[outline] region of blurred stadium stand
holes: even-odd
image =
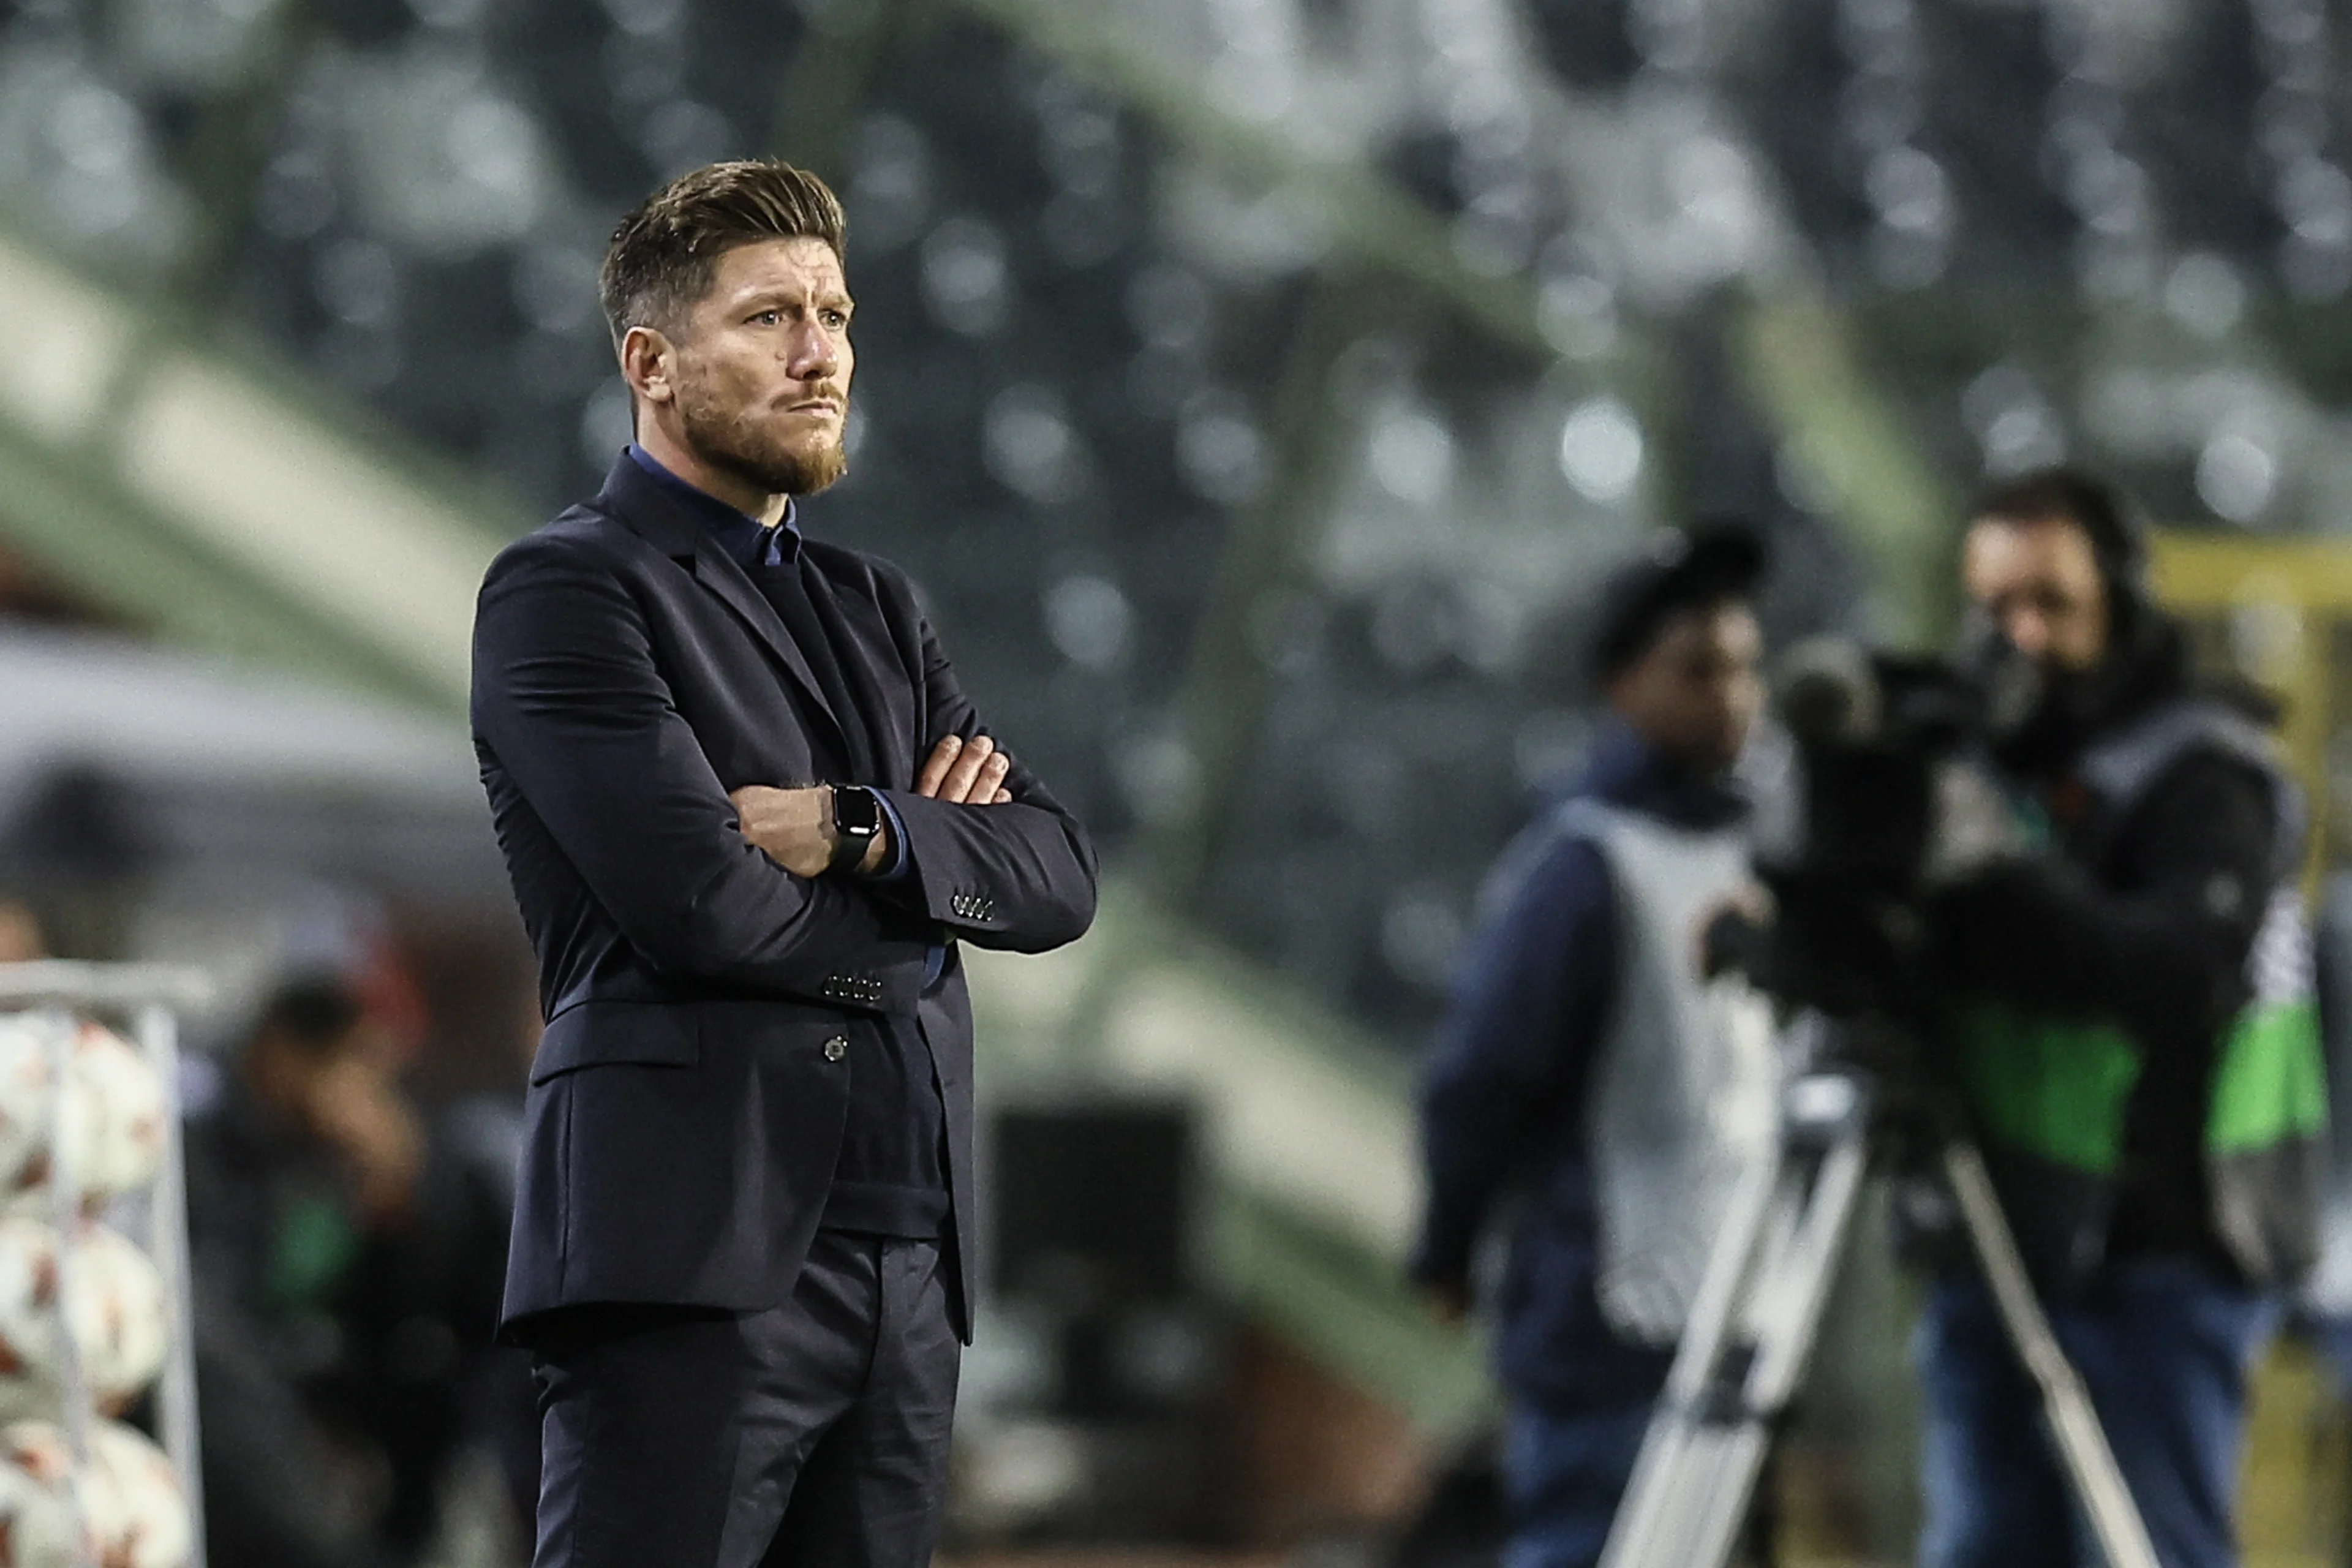
[[[834,178],[848,202],[860,354],[851,479],[809,508],[810,525],[908,566],[985,711],[1096,827],[1118,871],[1099,934],[1071,954],[978,969],[994,1040],[1058,1042],[997,1065],[1003,1095],[1069,1079],[1202,1095],[1210,1108],[1208,1253],[1243,1299],[1440,1427],[1467,1419],[1480,1386],[1466,1352],[1425,1331],[1390,1279],[1413,1202],[1403,1086],[1490,856],[1575,752],[1591,709],[1573,656],[1593,572],[1657,520],[1722,509],[1758,518],[1780,548],[1767,619],[1780,636],[1832,625],[1927,638],[1949,623],[1948,536],[1959,496],[1984,476],[2071,454],[2118,473],[2168,520],[2231,534],[2352,532],[2352,180],[2344,170],[2346,5],[2316,0],[2128,6],[2027,0],[14,0],[0,6],[0,281],[18,349],[0,392],[0,529],[22,574],[124,626],[344,682],[449,721],[461,706],[472,584],[498,542],[593,486],[627,432],[593,283],[609,223],[663,176],[716,156],[782,153]]]

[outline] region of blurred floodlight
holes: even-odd
[[[2122,238],[2145,233],[2152,221],[2151,184],[2143,168],[2103,142],[2090,148],[2074,159],[2068,179],[2066,195],[2085,224],[2097,234]]]
[[[2195,481],[2200,497],[2218,517],[2242,523],[2255,521],[2271,503],[2278,480],[2278,464],[2272,451],[2244,432],[2226,430],[2217,433],[2204,445],[2196,464]]]
[[[1196,395],[1180,413],[1176,445],[1179,471],[1196,492],[1207,499],[1229,506],[1243,506],[1256,499],[1265,480],[1265,442],[1255,422],[1231,395],[1211,392]]]
[[[215,93],[236,83],[249,71],[278,0],[130,0],[112,8],[110,17],[126,72],[143,86],[161,87],[197,95]]]
[[[583,247],[546,242],[526,247],[516,258],[509,286],[517,307],[526,321],[541,331],[562,334],[588,330],[592,322],[601,323],[597,288],[600,258]]]
[[[1938,162],[1915,148],[1898,144],[1874,156],[1864,174],[1865,191],[1884,226],[1903,233],[1937,241],[1948,238],[1954,226],[1955,213],[1948,177]]]
[[[2352,246],[2352,180],[2342,168],[2317,157],[2299,159],[2282,174],[2275,195],[2279,211],[2297,237],[2316,245],[2338,248]]]
[[[1372,479],[1390,494],[1416,507],[1434,507],[1445,499],[1454,480],[1456,444],[1444,422],[1424,408],[1391,407],[1374,419],[1368,435],[1368,461]]]
[[[1004,239],[996,226],[981,217],[959,216],[940,223],[924,240],[921,248],[921,284],[926,303],[940,323],[964,335],[982,336],[995,332],[1004,325],[1010,314],[1010,278]]]
[[[399,277],[397,260],[389,247],[375,240],[346,237],[321,249],[314,267],[314,289],[320,303],[335,320],[355,326],[379,327],[388,324],[394,314]]]
[[[1057,72],[1045,76],[1033,97],[1039,125],[1039,156],[1042,164],[1059,187],[1086,195],[1098,196],[1108,193],[1116,180],[1122,156],[1117,102],[1097,89],[1066,74]]]
[[[896,114],[877,113],[862,120],[850,137],[850,173],[845,203],[852,235],[859,248],[887,252],[904,245],[919,233],[929,213],[932,184],[929,145],[921,132],[910,121]]]
[[[1073,663],[1096,673],[1110,673],[1124,665],[1130,647],[1133,616],[1128,599],[1116,584],[1105,576],[1080,572],[1062,578],[1047,588],[1044,603],[1046,629],[1055,647]]]
[[[647,158],[663,179],[670,178],[728,156],[733,151],[732,132],[724,115],[711,106],[695,100],[679,98],[658,104],[646,117],[639,139]]]
[[[2003,363],[1990,368],[1970,382],[1960,398],[1962,416],[1979,441],[1985,470],[1994,476],[2010,476],[2059,461],[2065,456],[2066,445],[2063,425],[2032,376],[2018,366]]]
[[[633,438],[633,420],[630,394],[626,383],[616,374],[603,382],[583,405],[580,426],[580,447],[583,459],[598,473],[608,468]]]
[[[1641,474],[1645,447],[1638,422],[1624,404],[1613,396],[1604,395],[1579,404],[1566,417],[1559,440],[1559,461],[1563,477],[1587,500],[1602,504],[1619,503],[1631,496]]]
[[[2280,689],[2291,685],[2305,646],[2303,616],[2294,605],[2272,597],[2257,597],[2234,606],[2228,619],[2228,636],[2232,663],[2242,676],[2259,684]]]
[[[2256,138],[2263,153],[2275,163],[2285,165],[2316,155],[2326,144],[2330,132],[2330,113],[2325,100],[2311,94],[2273,84],[2256,101],[2254,115]]]
[[[370,233],[429,256],[457,258],[524,237],[556,197],[559,176],[544,132],[530,113],[490,81],[478,61],[423,50],[383,59],[328,56],[312,88],[339,118],[357,206]]]
[[[1464,935],[1462,920],[1448,901],[1428,893],[1407,893],[1393,900],[1383,914],[1381,930],[1381,953],[1391,970],[1408,982],[1431,991],[1443,990],[1448,983]]]
[[[1987,426],[1982,444],[1984,466],[1989,474],[2003,477],[2019,474],[2062,461],[2065,455],[2065,439],[2053,414],[2045,405],[2021,405],[2004,410]]]
[[[296,241],[310,238],[325,229],[337,214],[339,200],[331,168],[317,148],[291,148],[271,159],[261,173],[255,192],[256,219],[265,232],[277,238]]]
[[[1865,73],[1852,79],[1841,94],[1839,122],[1843,134],[1857,150],[1871,153],[1906,142],[1917,131],[1924,116],[1924,97],[1916,83],[1902,77]]]
[[[686,0],[602,0],[603,8],[617,28],[624,33],[639,37],[673,33],[685,15]]]
[[[408,0],[409,7],[422,24],[430,28],[450,31],[460,31],[478,27],[488,11],[490,0]],[[268,0],[236,0],[240,5],[262,5],[265,9],[269,8]]]
[[[1242,119],[1270,123],[1288,113],[1296,99],[1297,7],[1281,0],[1206,0],[1208,27],[1221,46],[1207,72],[1207,88],[1221,107]]]
[[[2235,268],[2224,258],[2207,251],[2189,254],[2175,265],[2165,284],[2164,300],[2167,312],[2185,329],[2198,336],[2209,339],[2224,338],[2237,324],[2244,311],[2246,289]]]
[[[1707,133],[1687,137],[1675,148],[1667,162],[1666,182],[1692,240],[1704,246],[1716,277],[1729,276],[1746,263],[1761,237],[1764,218],[1745,155],[1724,137]]]
[[[2281,249],[2281,271],[2287,287],[2299,300],[2324,300],[2342,295],[2352,279],[2352,179],[2341,167],[2313,154],[2297,158],[2282,173],[2275,194],[2276,206],[2291,230]]]
[[[38,200],[37,214],[76,237],[102,239],[149,258],[169,258],[185,235],[186,203],[163,169],[138,105],[90,74],[76,53],[38,46],[21,46],[0,52],[0,186],[13,186]]]
[[[1172,348],[1189,348],[1203,341],[1211,317],[1212,302],[1209,291],[1197,275],[1182,267],[1163,263],[1147,267],[1134,275],[1125,293],[1125,304],[1129,320],[1139,337],[1147,343]]]
[[[2280,273],[2290,292],[2300,300],[2315,303],[2336,300],[2352,287],[2352,247],[2316,243],[2291,234],[2281,247]]]
[[[1198,760],[1181,739],[1167,731],[1142,737],[1110,747],[1111,766],[1129,811],[1141,824],[1157,825],[1177,820],[1193,810],[1202,790]]]
[[[991,474],[1032,502],[1046,506],[1066,501],[1076,494],[1083,483],[1086,454],[1057,389],[1043,384],[1020,384],[1004,389],[991,400],[982,420],[983,457]]]
[[[1617,328],[1614,290],[1603,280],[1587,274],[1570,273],[1546,278],[1539,288],[1538,300],[1538,327],[1552,349],[1571,358],[1588,358],[1605,353],[1615,343]]]

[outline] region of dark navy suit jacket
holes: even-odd
[[[532,1068],[501,1330],[525,1339],[534,1314],[589,1302],[670,1303],[752,1311],[778,1304],[797,1278],[834,1177],[857,1057],[880,1048],[884,1018],[913,1016],[929,1048],[946,1121],[960,1330],[969,1338],[973,1284],[972,1030],[966,983],[951,942],[1038,952],[1078,937],[1096,907],[1096,858],[1082,828],[1016,760],[1006,805],[950,805],[913,794],[917,768],[940,736],[982,731],[903,575],[871,556],[808,540],[803,580],[849,631],[837,672],[878,757],[874,778],[823,778],[819,762],[850,754],[821,683],[773,607],[677,496],[625,455],[598,495],[504,550],[485,576],[476,622],[472,710],[477,755],[523,920],[539,958],[546,1029]],[[908,870],[886,883],[792,876],[741,837],[728,792],[744,784],[860,783],[886,791],[906,834]],[[925,984],[928,951],[946,938],[951,949],[938,978]]]

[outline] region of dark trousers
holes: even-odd
[[[2119,1266],[2080,1298],[2051,1306],[2049,1316],[2059,1342],[2080,1374],[2164,1568],[2227,1568],[2238,1561],[2231,1525],[2249,1363],[2267,1336],[2273,1314],[2261,1296],[2190,1261],[2149,1259]],[[2101,1561],[2046,1430],[2036,1389],[2006,1340],[1987,1287],[1971,1276],[1938,1281],[1921,1321],[1916,1348],[1927,1405],[1924,1453],[1926,1519],[1919,1557],[1924,1568],[2080,1568]]]
[[[1502,1568],[1591,1568],[1598,1561],[1632,1474],[1654,1402],[1643,1400],[1570,1411],[1516,1405],[1507,1416],[1501,1460],[1511,1533],[1501,1555]]]
[[[961,1349],[951,1324],[941,1250],[937,1244],[821,1231],[790,1300],[773,1310],[748,1314],[652,1307],[582,1308],[548,1328],[534,1351],[544,1458],[534,1568],[924,1568],[938,1537]]]

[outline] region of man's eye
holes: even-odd
[[[758,313],[751,319],[755,323],[764,325],[774,325],[781,320],[780,312],[774,310],[767,310]]]
[[[835,310],[825,311],[823,319],[828,327],[836,329],[846,328],[849,318],[845,312]]]

